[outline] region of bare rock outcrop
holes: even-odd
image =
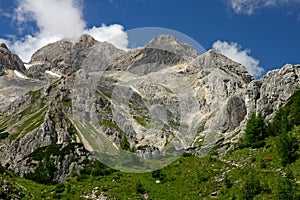
[[[22,60],[16,55],[12,53],[3,42],[0,46],[0,109],[8,105],[13,102],[19,97],[25,94],[30,90],[33,90],[37,88],[42,86],[44,83],[37,80],[29,80],[26,75],[27,75],[27,71]]]
[[[114,53],[119,55],[123,53],[123,51],[118,49],[112,45],[105,42],[101,42],[97,41],[89,35],[85,34],[77,39],[65,39],[48,45],[35,52],[32,57],[29,63],[31,66],[28,71],[29,76],[36,79],[45,79],[45,71],[51,71],[60,75],[70,75],[74,73],[80,69],[83,63],[90,53],[97,52],[101,49],[102,55],[106,55],[106,57],[113,56]]]
[[[1,43],[0,46],[0,76],[5,75],[11,74],[13,72],[9,72],[16,70],[22,73],[26,74],[26,69],[23,62],[17,55],[12,53],[4,43]]]

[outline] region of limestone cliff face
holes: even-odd
[[[274,113],[277,109],[285,104],[287,100],[294,92],[299,86],[300,78],[299,80],[300,74],[300,66],[298,65],[294,66],[290,64],[287,64],[280,69],[274,70],[269,72],[263,77],[259,80],[253,83],[253,87],[251,84],[249,87],[253,92],[256,96],[252,101],[256,100],[256,111],[261,113],[269,119],[271,119]]]
[[[19,97],[23,95],[30,90],[34,90],[45,84],[37,80],[27,80],[27,71],[22,60],[16,55],[11,52],[6,45],[2,43],[0,46],[0,108],[1,108],[16,100]]]
[[[17,70],[22,73],[24,73],[26,72],[26,68],[25,68],[22,60],[16,55],[12,53],[11,52],[7,47],[5,44],[1,43],[0,46],[0,76],[9,74],[13,74],[11,71]]]
[[[25,73],[30,77],[41,75],[38,79],[33,78],[23,79],[19,78],[17,81],[22,82],[23,87],[19,86],[15,84],[16,89],[20,90],[26,87],[27,91],[22,94],[15,94],[16,99],[3,105],[0,109],[0,133],[2,136],[0,140],[0,160],[1,164],[23,176],[27,176],[34,171],[37,166],[43,165],[50,159],[49,150],[51,154],[51,162],[54,162],[57,170],[55,174],[54,181],[61,181],[70,176],[72,170],[78,170],[84,166],[88,160],[92,161],[95,160],[84,148],[78,132],[72,118],[72,92],[74,79],[76,70],[79,65],[73,63],[62,67],[58,66],[56,60],[61,58],[51,57],[55,61],[41,64],[38,60],[43,60],[52,56],[54,52],[60,51],[60,42],[58,42],[38,51],[33,57],[31,62],[40,63],[36,65],[31,65],[30,69]],[[124,52],[110,44],[97,42],[89,36],[83,35],[79,40],[80,45],[86,46],[76,49],[77,52],[71,52],[77,55],[74,62],[78,62],[86,66],[86,69],[94,70],[100,67],[96,59],[89,59],[87,61],[85,56],[77,56],[82,52],[88,54],[91,46],[93,50],[91,57],[100,55],[102,64],[109,63],[107,62]],[[58,73],[62,76],[56,80],[47,74],[47,70]],[[70,52],[63,50],[59,53],[70,54]],[[11,83],[6,76],[6,84]],[[45,155],[45,157],[40,157],[35,155]],[[74,70],[72,74],[67,70]],[[36,70],[40,73],[35,74]],[[51,68],[47,68],[48,64]],[[36,86],[39,86],[37,90]]]
[[[44,162],[37,152],[46,152],[54,146],[57,152],[52,157],[58,170],[55,180],[65,180],[74,168],[79,169],[84,166],[85,160],[94,160],[93,156],[77,143],[82,143],[86,149],[94,151],[99,141],[95,139],[95,133],[107,140],[112,148],[118,149],[125,139],[139,157],[146,160],[153,158],[172,143],[175,148],[189,150],[198,155],[205,154],[218,143],[228,147],[242,135],[248,117],[251,112],[262,113],[267,119],[271,119],[278,108],[284,105],[300,84],[300,66],[287,65],[280,69],[269,72],[259,80],[255,80],[253,76],[246,71],[245,67],[211,50],[199,56],[189,45],[181,43],[171,36],[158,36],[143,48],[124,52],[107,43],[101,43],[84,34],[76,41],[64,40],[48,45],[35,53],[30,61],[31,67],[25,72],[31,79],[21,80],[29,86],[32,81],[41,84],[40,90],[33,90],[0,107],[0,160],[3,165],[23,175],[33,172],[38,164]],[[55,81],[45,71],[61,74],[61,78]]]
[[[123,53],[123,51],[116,48],[112,45],[105,42],[101,43],[88,35],[83,35],[77,39],[65,39],[48,45],[42,48],[35,53],[33,55],[29,63],[31,66],[28,72],[29,76],[36,79],[42,79],[47,78],[45,72],[48,71],[61,75],[70,75],[74,73],[79,70],[81,66],[84,61],[88,56],[91,51],[101,53],[103,54],[96,56],[107,56],[105,57],[114,56],[111,54],[115,54],[119,55]]]

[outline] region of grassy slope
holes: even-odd
[[[62,190],[62,185],[43,185],[15,176],[5,176],[4,179],[21,185],[37,199],[51,198],[74,199],[80,199],[81,194],[90,193],[96,188],[96,194],[104,193],[108,196],[118,199],[143,199],[143,195],[147,193],[150,199],[201,199],[206,198],[211,199],[210,195],[214,192],[218,193],[217,199],[241,199],[241,191],[245,186],[245,182],[250,173],[253,173],[254,177],[259,180],[262,191],[254,199],[276,199],[278,187],[277,183],[284,180],[284,176],[288,168],[294,173],[295,181],[300,181],[300,159],[285,168],[281,167],[279,160],[276,156],[273,138],[269,138],[267,141],[268,148],[262,148],[254,150],[248,148],[237,150],[222,157],[211,155],[201,158],[192,156],[182,157],[169,166],[160,170],[160,173],[154,173],[134,174],[119,172],[113,172],[108,175],[93,175],[89,172],[81,175],[75,174],[71,179],[64,183]],[[299,185],[295,184],[294,189],[295,194],[300,195],[300,189]],[[271,156],[273,160],[269,162],[264,162],[263,159]],[[222,174],[226,175],[226,181],[219,178],[224,178]],[[162,182],[157,184],[155,180],[159,180]]]
[[[12,140],[16,139],[17,137],[22,136],[31,131],[39,127],[44,121],[45,114],[47,109],[47,105],[45,104],[44,99],[41,98],[41,88],[40,90],[32,91],[31,91],[27,94],[30,95],[30,99],[31,103],[22,110],[22,111],[9,116],[0,116],[0,134],[7,133],[9,133],[9,138]]]

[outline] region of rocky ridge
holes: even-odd
[[[0,46],[0,76],[7,75],[11,75],[15,73],[12,71],[16,70],[21,73],[26,74],[26,69],[22,60],[16,55],[11,53],[11,52],[8,48],[4,43],[1,43]]]
[[[6,45],[2,43],[0,46],[0,86],[1,84],[0,91],[0,108],[6,106],[10,103],[14,101],[19,97],[25,94],[30,90],[33,90],[43,86],[45,84],[38,80],[29,79],[27,76],[28,73],[22,60],[16,55],[11,52]]]
[[[70,75],[75,73],[80,69],[82,64],[92,51],[95,52],[102,53],[101,57],[105,57],[109,58],[114,53],[119,55],[123,53],[123,51],[116,48],[112,45],[105,42],[101,42],[97,41],[89,35],[85,34],[79,38],[70,40],[66,39],[50,44],[42,48],[33,54],[32,58],[28,64],[31,66],[28,71],[28,75],[33,78],[38,79],[43,79],[47,78],[45,73],[50,71],[59,75]]]

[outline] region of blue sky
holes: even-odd
[[[258,77],[262,72],[259,67],[264,68],[265,72],[282,66],[287,63],[300,64],[300,0],[294,0],[166,0],[14,0],[10,1],[0,0],[0,37],[4,41],[26,61],[29,57],[33,48],[37,48],[46,43],[55,41],[64,37],[73,37],[84,32],[92,35],[99,40],[105,40],[114,33],[122,36],[112,43],[118,43],[120,48],[126,45],[124,31],[142,27],[161,27],[175,30],[185,34],[194,39],[206,49],[214,48],[220,52],[248,66],[249,70],[254,69],[253,73]]]

